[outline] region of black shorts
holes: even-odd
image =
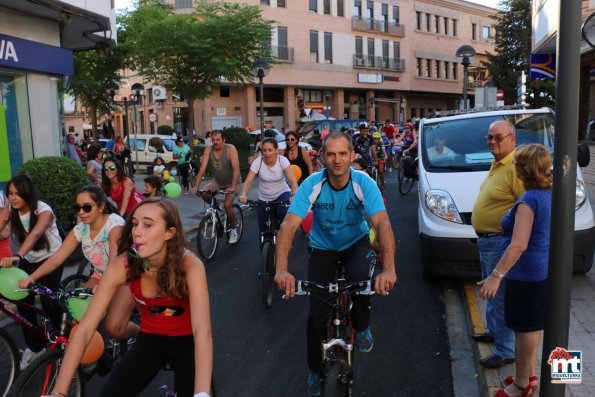
[[[514,331],[521,332],[531,332],[543,330],[545,307],[547,280],[539,281],[521,281],[507,278],[505,286],[505,320],[506,326]]]

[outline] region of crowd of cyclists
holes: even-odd
[[[0,267],[18,266],[29,275],[18,282],[20,289],[38,283],[57,290],[65,261],[79,245],[94,270],[86,285],[96,294],[68,346],[52,396],[65,396],[87,345],[101,322],[111,337],[136,339],[135,345],[119,363],[100,395],[138,395],[167,361],[173,366],[177,396],[211,396],[212,361],[213,349],[205,268],[200,259],[187,249],[179,213],[173,201],[158,197],[146,197],[136,189],[133,178],[126,173],[118,156],[105,153],[98,144],[90,144],[85,149],[90,184],[79,191],[72,201],[79,223],[62,239],[52,209],[39,199],[35,185],[28,175],[17,175],[7,183],[7,196],[0,194]],[[257,154],[250,159],[251,165],[245,184],[241,182],[237,150],[225,141],[225,131],[214,131],[202,158],[193,190],[198,191],[209,163],[213,168],[213,180],[202,187],[202,198],[209,203],[209,192],[226,191],[225,208],[231,229],[229,244],[238,243],[233,233],[235,222],[231,204],[237,196],[244,203],[254,179],[259,179],[258,198],[264,201],[290,201],[291,207],[279,208],[277,216],[282,223],[277,246],[277,284],[289,299],[295,292],[295,279],[287,270],[287,259],[295,231],[309,215],[313,222],[310,241],[309,278],[321,282],[332,282],[337,261],[343,262],[349,278],[356,282],[369,277],[366,257],[371,250],[369,224],[376,230],[376,247],[384,259],[382,270],[373,282],[376,293],[386,295],[397,283],[394,263],[395,241],[381,192],[385,187],[384,171],[393,155],[416,152],[417,138],[414,123],[407,123],[402,132],[387,120],[381,131],[367,122],[360,123],[355,130],[327,133],[319,149],[309,152],[299,144],[300,134],[290,131],[285,134],[286,148],[280,152],[276,138],[266,138],[261,141]],[[320,395],[319,385],[324,376],[320,363],[321,320],[325,311],[312,299],[308,324],[308,361],[311,372],[307,384],[311,395]],[[369,298],[354,299],[356,347],[361,352],[370,351],[373,345],[369,322]],[[44,344],[25,332],[26,347],[21,358],[22,370],[44,350]],[[43,309],[58,316],[61,310],[42,298]],[[147,191],[160,181],[157,175],[149,175],[145,181]],[[370,168],[378,170],[378,185],[365,174]],[[135,307],[140,314],[140,326],[129,319]],[[264,213],[258,210],[259,229],[263,231]],[[18,248],[11,252],[10,237]],[[22,312],[22,316],[35,317],[34,313]],[[184,180],[187,189],[192,181]]]

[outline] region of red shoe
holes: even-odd
[[[537,375],[533,375],[529,377],[529,384],[533,390],[534,393],[537,390],[539,382]],[[514,380],[512,375],[506,377],[502,380],[503,384],[507,386],[513,384]]]
[[[533,391],[534,391],[530,383],[524,389],[520,386],[513,382],[512,385],[513,385],[518,389],[522,392],[521,393],[518,397],[525,397],[533,395]],[[495,397],[517,397],[515,396],[511,396],[503,389],[501,389],[496,392]]]

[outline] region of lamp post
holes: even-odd
[[[476,56],[476,52],[472,46],[468,45],[463,45],[457,49],[456,57],[462,57],[462,64],[464,69],[463,96],[464,105],[464,109],[468,109],[467,99],[468,71],[469,64],[471,63],[469,58]]]
[[[327,120],[328,120],[330,113],[330,109],[328,104],[332,96],[331,91],[327,90],[325,90],[324,93],[324,114]]]
[[[124,107],[126,119],[124,125],[124,140],[128,135],[128,106],[133,105],[133,122],[134,144],[135,149],[137,144],[136,113],[136,106],[139,102],[142,96],[144,96],[144,86],[139,83],[132,84],[132,94],[128,97],[123,97],[119,100],[114,100],[115,93],[119,88],[116,83],[111,83],[108,87],[108,91],[113,104]],[[138,169],[138,151],[135,150],[135,161],[136,169]]]
[[[264,133],[264,115],[263,96],[264,94],[263,79],[268,73],[270,69],[270,65],[265,59],[259,58],[254,63],[252,67],[254,75],[259,78],[260,102],[260,123],[261,137]]]

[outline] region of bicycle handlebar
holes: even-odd
[[[247,200],[247,203],[252,206],[256,206],[263,205],[267,206],[268,205],[275,205],[288,206],[292,203],[288,200],[278,201],[274,200],[270,201],[258,200]]]
[[[60,290],[56,292],[45,286],[39,283],[31,283],[28,288],[20,289],[15,289],[15,292],[27,292],[36,295],[45,295],[49,297],[53,300],[65,300],[71,297],[79,297],[86,298],[94,296],[91,288],[80,288],[68,290]]]
[[[321,292],[337,295],[347,294],[362,295],[375,295],[371,279],[366,280],[347,283],[343,282],[338,282],[326,284],[321,284],[316,282],[304,280],[296,280],[296,295],[309,295],[312,293],[323,293]]]

